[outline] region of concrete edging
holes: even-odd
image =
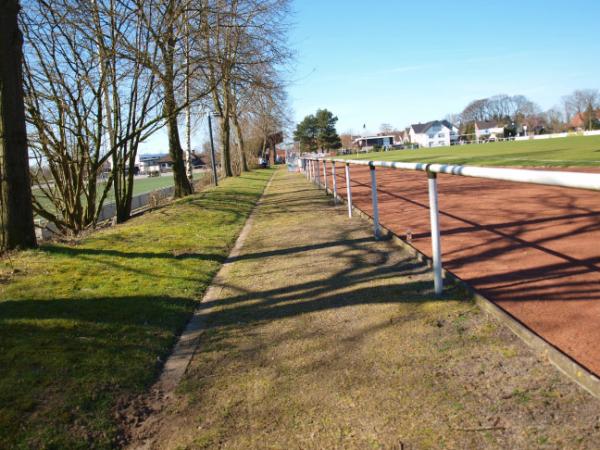
[[[199,343],[199,337],[204,329],[205,321],[202,308],[202,304],[216,299],[222,290],[222,281],[230,269],[231,263],[239,254],[252,227],[257,210],[263,201],[265,195],[272,183],[275,171],[269,179],[259,199],[252,209],[246,221],[239,234],[233,247],[225,261],[211,281],[199,305],[194,312],[164,365],[159,379],[155,386],[164,395],[174,390],[184,376]]]
[[[468,283],[449,271],[443,269],[444,280],[460,286],[465,289],[480,309],[492,316],[509,329],[531,348],[551,363],[561,372],[588,392],[593,396],[600,399],[600,378],[595,375],[552,344],[527,327],[521,322],[475,290]],[[397,244],[418,260],[432,267],[432,259],[407,242],[398,235],[380,223],[381,235]],[[373,224],[373,218],[368,214],[357,207],[353,203],[352,208],[353,214]],[[348,203],[337,194],[337,201],[341,204]],[[324,187],[326,195],[333,194],[329,187]],[[322,184],[314,183],[320,189],[324,189]]]

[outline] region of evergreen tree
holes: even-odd
[[[341,140],[336,130],[335,124],[339,119],[326,109],[318,109],[315,115],[308,115],[298,124],[294,134],[294,139],[300,143],[301,151],[307,151],[314,152],[320,149],[322,151],[341,148]]]
[[[338,120],[339,119],[326,109],[319,109],[315,116],[318,131],[317,140],[318,145],[321,150],[331,150],[341,148],[341,140],[336,130],[335,126]]]
[[[318,149],[317,139],[318,133],[317,118],[313,115],[308,115],[298,124],[294,134],[294,139],[300,143],[300,147],[302,151],[308,151],[313,152]]]

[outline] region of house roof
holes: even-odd
[[[476,121],[475,124],[478,129],[484,129],[495,128],[504,127],[504,124],[503,124],[498,121],[491,120],[493,121]]]
[[[578,113],[571,119],[570,124],[571,126],[576,127],[580,127],[584,126],[584,123],[586,119],[585,112],[583,113]],[[595,113],[596,117],[600,117],[600,109],[599,109],[595,111]]]
[[[413,129],[415,133],[419,134],[424,133],[430,128],[434,126],[444,125],[447,128],[452,129],[453,126],[449,121],[445,120],[434,120],[436,121],[431,121],[426,123],[412,124],[411,126]]]

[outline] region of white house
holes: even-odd
[[[452,145],[458,140],[459,132],[458,128],[446,120],[439,121],[437,120],[422,124],[421,123],[411,125],[409,132],[410,142],[426,148],[433,147],[448,146]]]
[[[504,138],[504,124],[497,121],[475,121],[475,129],[476,141],[478,142],[481,140],[492,140],[494,141],[500,138]]]

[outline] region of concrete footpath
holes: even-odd
[[[132,432],[131,448],[502,448],[596,448],[600,438],[600,403],[539,358],[515,336],[462,297],[461,292],[449,290],[442,299],[434,297],[430,271],[390,241],[376,242],[369,224],[359,218],[347,219],[345,206],[334,206],[331,199],[300,176],[281,169],[277,171],[254,216],[252,226],[241,248],[237,250],[225,275],[219,278],[199,310],[204,328],[184,377],[147,422]]]

